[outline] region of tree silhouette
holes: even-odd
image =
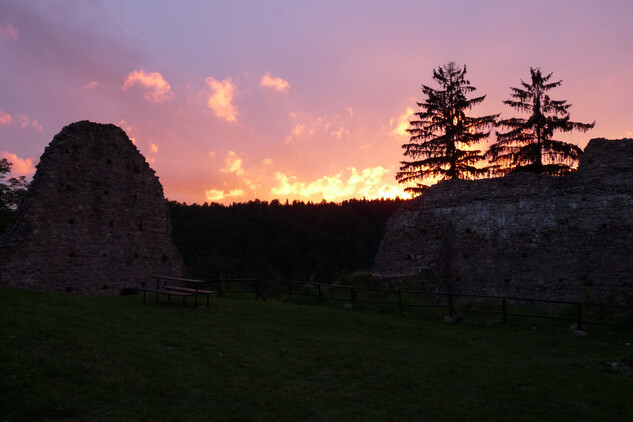
[[[15,209],[28,188],[29,183],[26,181],[24,176],[17,177],[12,177],[6,181],[5,180],[6,174],[10,173],[12,165],[5,157],[0,160],[0,212],[9,213]]]
[[[24,176],[20,176],[19,178],[12,177],[6,181],[5,180],[6,174],[10,173],[12,164],[5,157],[0,160],[0,233],[4,232],[12,218],[15,210],[28,188],[29,183],[26,181]]]
[[[404,190],[411,193],[421,193],[428,187],[420,182],[429,177],[438,177],[442,179],[473,179],[485,174],[486,170],[475,166],[483,157],[482,152],[475,145],[489,136],[490,132],[483,129],[494,127],[498,114],[479,117],[470,117],[466,112],[484,100],[486,95],[467,100],[467,94],[476,90],[465,77],[467,67],[460,68],[453,61],[433,70],[433,79],[441,86],[439,90],[422,84],[423,94],[428,98],[416,104],[423,110],[414,114],[418,118],[410,122],[410,128],[406,130],[411,134],[409,143],[402,145],[405,156],[414,159],[410,161],[402,161],[400,169],[396,176],[398,183],[417,182],[417,187],[409,187]]]
[[[490,172],[495,175],[504,175],[513,171],[525,171],[544,174],[559,175],[570,172],[582,153],[578,146],[552,138],[555,131],[569,132],[573,130],[586,131],[594,127],[595,123],[588,124],[570,121],[569,109],[572,105],[563,100],[552,100],[546,92],[561,85],[562,81],[549,82],[553,73],[543,76],[539,68],[530,68],[531,80],[529,84],[521,80],[522,88],[511,87],[511,99],[503,102],[519,111],[529,113],[529,118],[513,118],[501,120],[498,125],[510,130],[504,133],[496,132],[497,142],[492,145],[485,156],[490,160]]]

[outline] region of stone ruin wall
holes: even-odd
[[[421,288],[429,291],[495,295],[558,300],[582,300],[633,305],[633,139],[614,140],[594,139],[589,142],[576,172],[559,178],[530,174],[513,174],[503,178],[471,181],[445,181],[431,188],[423,195],[407,203],[391,217],[372,270],[374,275],[388,279],[416,278]]]
[[[0,238],[0,285],[49,291],[83,294],[118,294],[123,290],[148,281],[151,275],[157,273],[181,276],[183,269],[182,259],[171,239],[171,219],[161,184],[144,158],[122,129],[112,125],[105,125],[82,121],[66,126],[53,140],[42,155],[30,188],[7,231]]]

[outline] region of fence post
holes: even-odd
[[[221,281],[222,283],[221,278],[219,278],[217,284],[218,282],[218,295],[221,296],[222,296],[223,293],[222,292]]]
[[[454,315],[453,302],[452,293],[448,293],[448,298],[449,316],[452,318]]]
[[[289,280],[288,283],[288,301],[291,301],[292,291],[292,280]]]
[[[507,324],[507,308],[506,297],[503,297],[502,300],[502,324],[505,325]]]
[[[254,285],[255,289],[256,300],[258,300],[261,298],[265,303],[266,301],[266,300],[262,293],[262,289],[261,280],[257,279],[255,279],[254,281],[255,287]]]
[[[350,301],[353,305],[355,303],[356,299],[354,288],[353,285],[350,289]]]
[[[318,296],[319,304],[322,304],[324,301],[323,295],[322,293],[321,286],[319,283],[318,288]]]
[[[398,301],[399,311],[401,314],[403,309],[402,296],[402,292],[400,289],[398,292]]]

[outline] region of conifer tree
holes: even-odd
[[[410,157],[413,161],[403,161],[395,179],[400,183],[417,182],[417,187],[407,187],[405,191],[419,194],[429,187],[421,183],[425,178],[456,179],[473,179],[485,174],[486,170],[475,166],[483,157],[482,152],[475,145],[488,137],[491,132],[482,130],[494,127],[496,118],[500,115],[476,117],[469,116],[466,112],[485,99],[485,95],[469,99],[466,95],[476,90],[465,77],[467,70],[465,64],[462,69],[452,61],[433,70],[433,78],[440,86],[440,90],[422,84],[422,91],[426,98],[423,102],[416,102],[422,111],[415,113],[416,119],[410,122],[410,128],[406,130],[411,134],[410,142],[402,145],[405,157]]]
[[[511,99],[503,102],[519,111],[529,113],[529,118],[513,118],[501,120],[498,125],[510,130],[504,133],[496,132],[497,142],[492,145],[486,154],[490,162],[490,170],[493,175],[503,175],[515,171],[523,171],[553,175],[560,175],[570,172],[582,153],[581,149],[576,145],[553,138],[555,131],[568,132],[575,130],[585,132],[594,127],[595,123],[588,124],[570,121],[569,109],[571,105],[565,100],[552,100],[546,92],[561,85],[562,81],[549,82],[553,73],[543,76],[539,68],[530,68],[531,83],[521,82],[522,88],[511,87]]]

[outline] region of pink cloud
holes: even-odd
[[[21,127],[24,128],[32,127],[39,131],[39,132],[43,132],[43,128],[41,124],[36,120],[32,120],[27,116],[23,114],[20,117]]]
[[[4,25],[0,25],[0,32],[1,38],[3,38],[14,41],[17,41],[19,36],[19,32],[17,28],[11,23]]]
[[[98,86],[99,84],[99,82],[97,81],[92,81],[82,86],[81,88],[85,90],[89,90],[94,88]]]
[[[43,133],[43,128],[41,124],[36,120],[32,120],[30,125],[40,132]]]
[[[135,137],[131,136],[131,132],[136,130],[125,120],[123,119],[118,122],[118,126],[123,129],[126,134],[131,141],[135,146],[138,146]]]
[[[212,77],[207,77],[205,81],[211,89],[212,92],[208,99],[207,106],[213,111],[216,116],[225,120],[230,123],[237,121],[238,109],[233,103],[234,95],[237,91],[235,86],[229,77],[221,82]]]
[[[18,117],[19,121],[19,125],[23,128],[33,127],[40,132],[43,132],[43,128],[41,124],[36,120],[32,120],[26,115],[23,114]],[[0,126],[4,125],[9,126],[13,125],[14,119],[12,115],[4,112],[0,110]]]
[[[12,120],[13,120],[11,115],[0,110],[0,126],[6,125],[8,126],[12,124]]]
[[[18,157],[16,154],[9,153],[8,151],[0,151],[0,157],[6,159],[13,164],[11,168],[11,173],[16,176],[27,176],[35,173],[35,169],[34,158],[31,157],[23,158]]]
[[[138,84],[142,86],[147,90],[144,95],[145,99],[153,103],[160,103],[171,99],[175,96],[170,85],[163,77],[160,73],[156,72],[145,73],[144,70],[136,70],[127,75],[123,85],[123,90],[126,91],[131,87]]]
[[[272,78],[269,72],[262,76],[260,83],[262,87],[269,87],[281,92],[289,91],[291,85],[286,81],[281,78],[277,77]]]

